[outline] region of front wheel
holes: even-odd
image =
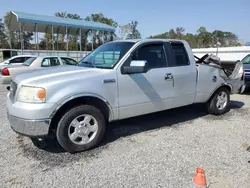
[[[228,89],[224,87],[218,89],[213,95],[211,99],[208,101],[207,105],[207,109],[210,114],[216,115],[220,115],[224,114],[229,111],[230,95],[230,93]]]
[[[61,146],[67,151],[71,153],[79,152],[87,150],[97,146],[102,139],[104,135],[106,128],[106,122],[104,117],[100,110],[93,106],[87,105],[81,105],[73,108],[68,111],[61,119],[58,125],[56,133],[57,139]]]

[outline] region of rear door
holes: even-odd
[[[173,72],[174,86],[174,92],[173,107],[178,107],[188,105],[193,103],[196,92],[196,82],[197,72],[195,62],[190,60],[193,55],[192,53],[189,54],[186,50],[187,47],[181,42],[174,41],[166,44],[167,45],[169,50],[170,50],[171,64],[174,70]]]

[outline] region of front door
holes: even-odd
[[[173,68],[167,66],[167,56],[165,52],[165,48],[163,43],[160,42],[156,43],[149,42],[151,43],[144,44],[135,49],[131,56],[131,60],[143,60],[147,61],[148,66],[148,70],[146,73],[134,74],[123,74],[119,68],[118,71],[118,83],[119,99],[120,119],[136,116],[167,109],[172,108],[173,86],[173,80],[170,78],[173,73]],[[129,58],[122,66],[129,66],[131,62]]]

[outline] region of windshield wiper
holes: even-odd
[[[89,64],[89,62],[85,61],[84,61],[81,63]],[[92,61],[91,64],[92,64],[95,69],[96,67]]]

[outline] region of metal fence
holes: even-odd
[[[250,54],[250,46],[243,46],[239,47],[229,47],[219,48],[218,51],[218,55],[217,52],[217,48],[208,48],[192,49],[193,53],[197,56],[200,57],[208,53],[209,54],[214,54],[219,56],[221,60],[239,60],[243,59],[246,55]],[[91,52],[89,51],[81,51],[83,52],[77,51],[57,51],[43,50],[39,50],[39,52],[35,50],[24,50],[23,53],[24,54],[39,55],[50,55],[67,56],[73,58],[78,61],[88,54]],[[19,56],[20,54],[21,56],[22,52],[19,48],[18,50],[15,50]],[[1,48],[0,50],[1,52]]]
[[[39,50],[39,52],[36,50],[24,50],[23,53],[25,55],[41,55],[41,56],[45,55],[49,55],[64,56],[70,57],[78,61],[88,54],[91,52],[89,51],[84,51],[86,52],[82,51],[83,52],[77,51],[55,51]],[[18,55],[22,55],[22,51],[20,50],[16,50]]]

